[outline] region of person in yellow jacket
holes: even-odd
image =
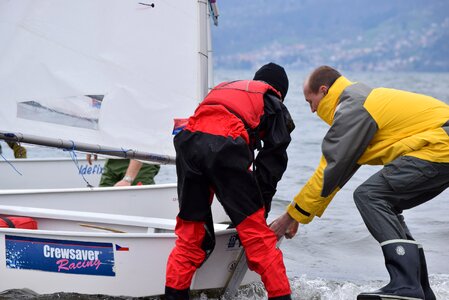
[[[374,292],[363,293],[358,296],[357,300],[374,299],[419,299],[432,300],[436,298],[429,284],[423,247],[414,240],[404,221],[402,211],[419,205],[435,197],[449,186],[449,106],[441,101],[425,95],[387,88],[371,88],[361,83],[351,82],[336,70],[328,66],[321,66],[313,71],[304,83],[304,95],[312,110],[331,127],[322,141],[322,158],[315,172],[287,208],[287,211],[272,223],[271,228],[279,237],[291,238],[296,234],[299,224],[307,224],[316,216],[320,217],[334,196],[352,176],[362,164],[385,165],[382,169],[372,176],[354,191],[354,201],[370,233],[380,243],[391,280],[388,285]]]

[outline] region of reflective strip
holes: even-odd
[[[390,240],[380,243],[380,246],[383,246],[394,243],[407,243],[419,245],[419,243],[415,241],[411,240],[395,239],[394,240]]]
[[[311,215],[310,213],[306,211],[299,207],[299,206],[296,202],[295,205],[295,209],[297,210],[302,214],[308,217]]]

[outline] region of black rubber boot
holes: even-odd
[[[358,295],[357,300],[424,300],[424,293],[421,285],[420,268],[420,257],[417,243],[413,241],[403,240],[391,240],[381,244],[383,253],[385,258],[385,264],[390,276],[390,283],[384,287],[376,291],[367,293],[362,293]]]
[[[165,295],[164,299],[167,300],[189,300],[189,289],[179,290],[165,286]]]
[[[425,300],[436,300],[436,297],[430,286],[428,275],[427,266],[423,248],[419,246],[420,263],[421,283],[422,288],[424,292],[425,298]]]

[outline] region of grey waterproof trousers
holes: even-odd
[[[435,163],[409,156],[403,156],[398,158],[386,165],[379,171],[373,175],[355,190],[354,195],[354,200],[359,211],[368,229],[375,239],[380,243],[390,240],[397,239],[413,239],[405,223],[402,215],[402,211],[419,205],[435,197],[443,191],[449,186],[449,163]]]

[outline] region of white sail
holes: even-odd
[[[173,119],[189,117],[207,90],[207,25],[207,1],[155,0],[151,1],[91,0],[63,1],[59,0],[26,0],[14,1],[0,0],[0,7],[0,118],[0,131],[27,134],[39,137],[63,139],[83,143],[169,155],[174,155],[172,141]]]

